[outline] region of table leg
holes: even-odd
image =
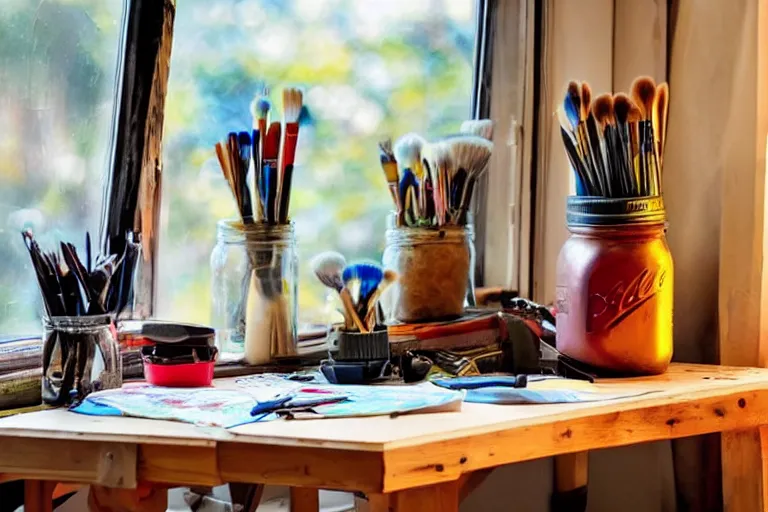
[[[53,494],[56,483],[36,480],[26,480],[24,488],[24,508],[25,512],[52,512],[52,507]]]
[[[453,481],[434,485],[404,490],[388,495],[374,495],[369,498],[370,512],[459,512],[459,481]]]
[[[554,461],[554,490],[551,502],[551,512],[585,512],[587,505],[588,459],[588,451],[555,456]]]
[[[722,466],[723,508],[725,512],[768,512],[768,479],[768,426],[752,429],[726,432],[722,432]]]
[[[91,512],[166,512],[168,501],[168,490],[164,487],[158,487],[140,483],[136,489],[123,489],[109,488],[91,484],[88,500]]]
[[[314,488],[309,488],[291,487],[290,492],[290,512],[319,512],[319,490]]]

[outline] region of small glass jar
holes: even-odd
[[[120,388],[122,384],[122,373],[120,352],[117,340],[117,333],[111,317],[106,315],[75,317],[51,317],[44,320],[42,397],[45,404],[56,406],[67,405],[79,402],[92,392]]]
[[[567,223],[571,235],[562,248],[558,259],[556,276],[557,348],[562,353],[597,369],[624,374],[647,375],[663,373],[671,361],[673,346],[673,262],[665,237],[665,213],[662,198],[611,199],[573,196],[568,198]]]
[[[405,322],[434,321],[455,318],[463,313],[465,306],[474,304],[474,274],[475,264],[474,229],[470,218],[467,226],[447,226],[436,228],[399,227],[395,225],[395,216],[389,216],[386,237],[386,245],[382,261],[384,267],[396,271],[399,277],[382,296],[381,303],[387,320]]]
[[[228,355],[244,356],[249,364],[265,364],[277,358],[294,356],[296,352],[298,306],[298,259],[293,224],[279,225],[269,225],[258,223],[244,225],[240,220],[227,219],[219,221],[217,228],[217,243],[211,255],[212,287],[212,323],[216,331],[216,343],[224,358]]]

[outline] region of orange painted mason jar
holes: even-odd
[[[669,365],[673,350],[673,261],[665,238],[666,218],[662,197],[654,197],[622,199],[572,196],[567,200],[567,225],[571,235],[562,248],[558,258],[556,279],[557,349],[564,354],[599,370],[631,375],[649,375],[663,373]]]

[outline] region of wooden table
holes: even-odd
[[[354,419],[282,421],[248,425],[229,430],[206,428],[186,424],[128,418],[88,417],[60,410],[26,413],[0,420],[0,470],[7,478],[28,479],[30,492],[28,511],[46,510],[45,481],[91,483],[103,488],[134,489],[146,482],[167,486],[196,485],[211,486],[229,482],[239,482],[286,485],[296,488],[294,510],[308,510],[317,506],[316,494],[299,488],[360,491],[368,494],[370,510],[456,511],[461,497],[479,480],[475,476],[497,466],[549,456],[582,453],[591,450],[723,431],[752,429],[768,424],[768,370],[673,364],[668,373],[659,377],[601,381],[600,386],[620,390],[629,388],[654,392],[637,397],[597,403],[519,406],[496,406],[465,403],[462,412]],[[762,473],[752,469],[742,474],[724,473],[730,488],[764,484]],[[139,499],[134,491],[113,491],[118,494]]]

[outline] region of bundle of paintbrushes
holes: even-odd
[[[282,121],[270,121],[271,103],[266,95],[258,96],[252,104],[253,127],[251,131],[230,132],[224,141],[216,144],[216,152],[222,172],[235,199],[239,213],[244,224],[259,222],[271,225],[288,223],[292,179],[299,129],[299,119],[302,108],[302,93],[297,89],[289,88],[283,90],[283,110]],[[249,176],[253,172],[253,196],[248,184]]]
[[[616,198],[658,196],[662,194],[662,171],[663,155],[667,126],[669,91],[667,83],[657,85],[650,77],[639,77],[632,83],[629,95],[622,93],[601,95],[592,100],[592,93],[588,83],[572,81],[568,84],[563,103],[557,110],[563,142],[572,168],[575,174],[577,195]]]
[[[492,120],[466,121],[462,126],[459,134],[446,137],[430,143],[415,133],[409,133],[398,139],[393,148],[390,138],[379,143],[381,164],[396,208],[398,226],[421,227],[464,226],[467,222],[467,215],[477,181],[487,170],[492,150]]]
[[[344,331],[358,331],[363,334],[372,332],[379,322],[377,315],[379,300],[382,294],[397,278],[397,273],[391,270],[385,270],[376,263],[369,262],[347,263],[343,255],[335,252],[325,252],[314,257],[311,264],[315,274],[325,286],[338,293],[343,306],[344,326]]]
[[[40,289],[45,310],[48,317],[104,315],[118,316],[132,299],[132,289],[140,252],[140,244],[134,241],[132,232],[128,235],[125,250],[122,255],[92,255],[90,235],[86,233],[85,256],[84,264],[73,243],[61,242],[59,252],[43,252],[30,231],[23,231],[22,235],[33,265]]]

